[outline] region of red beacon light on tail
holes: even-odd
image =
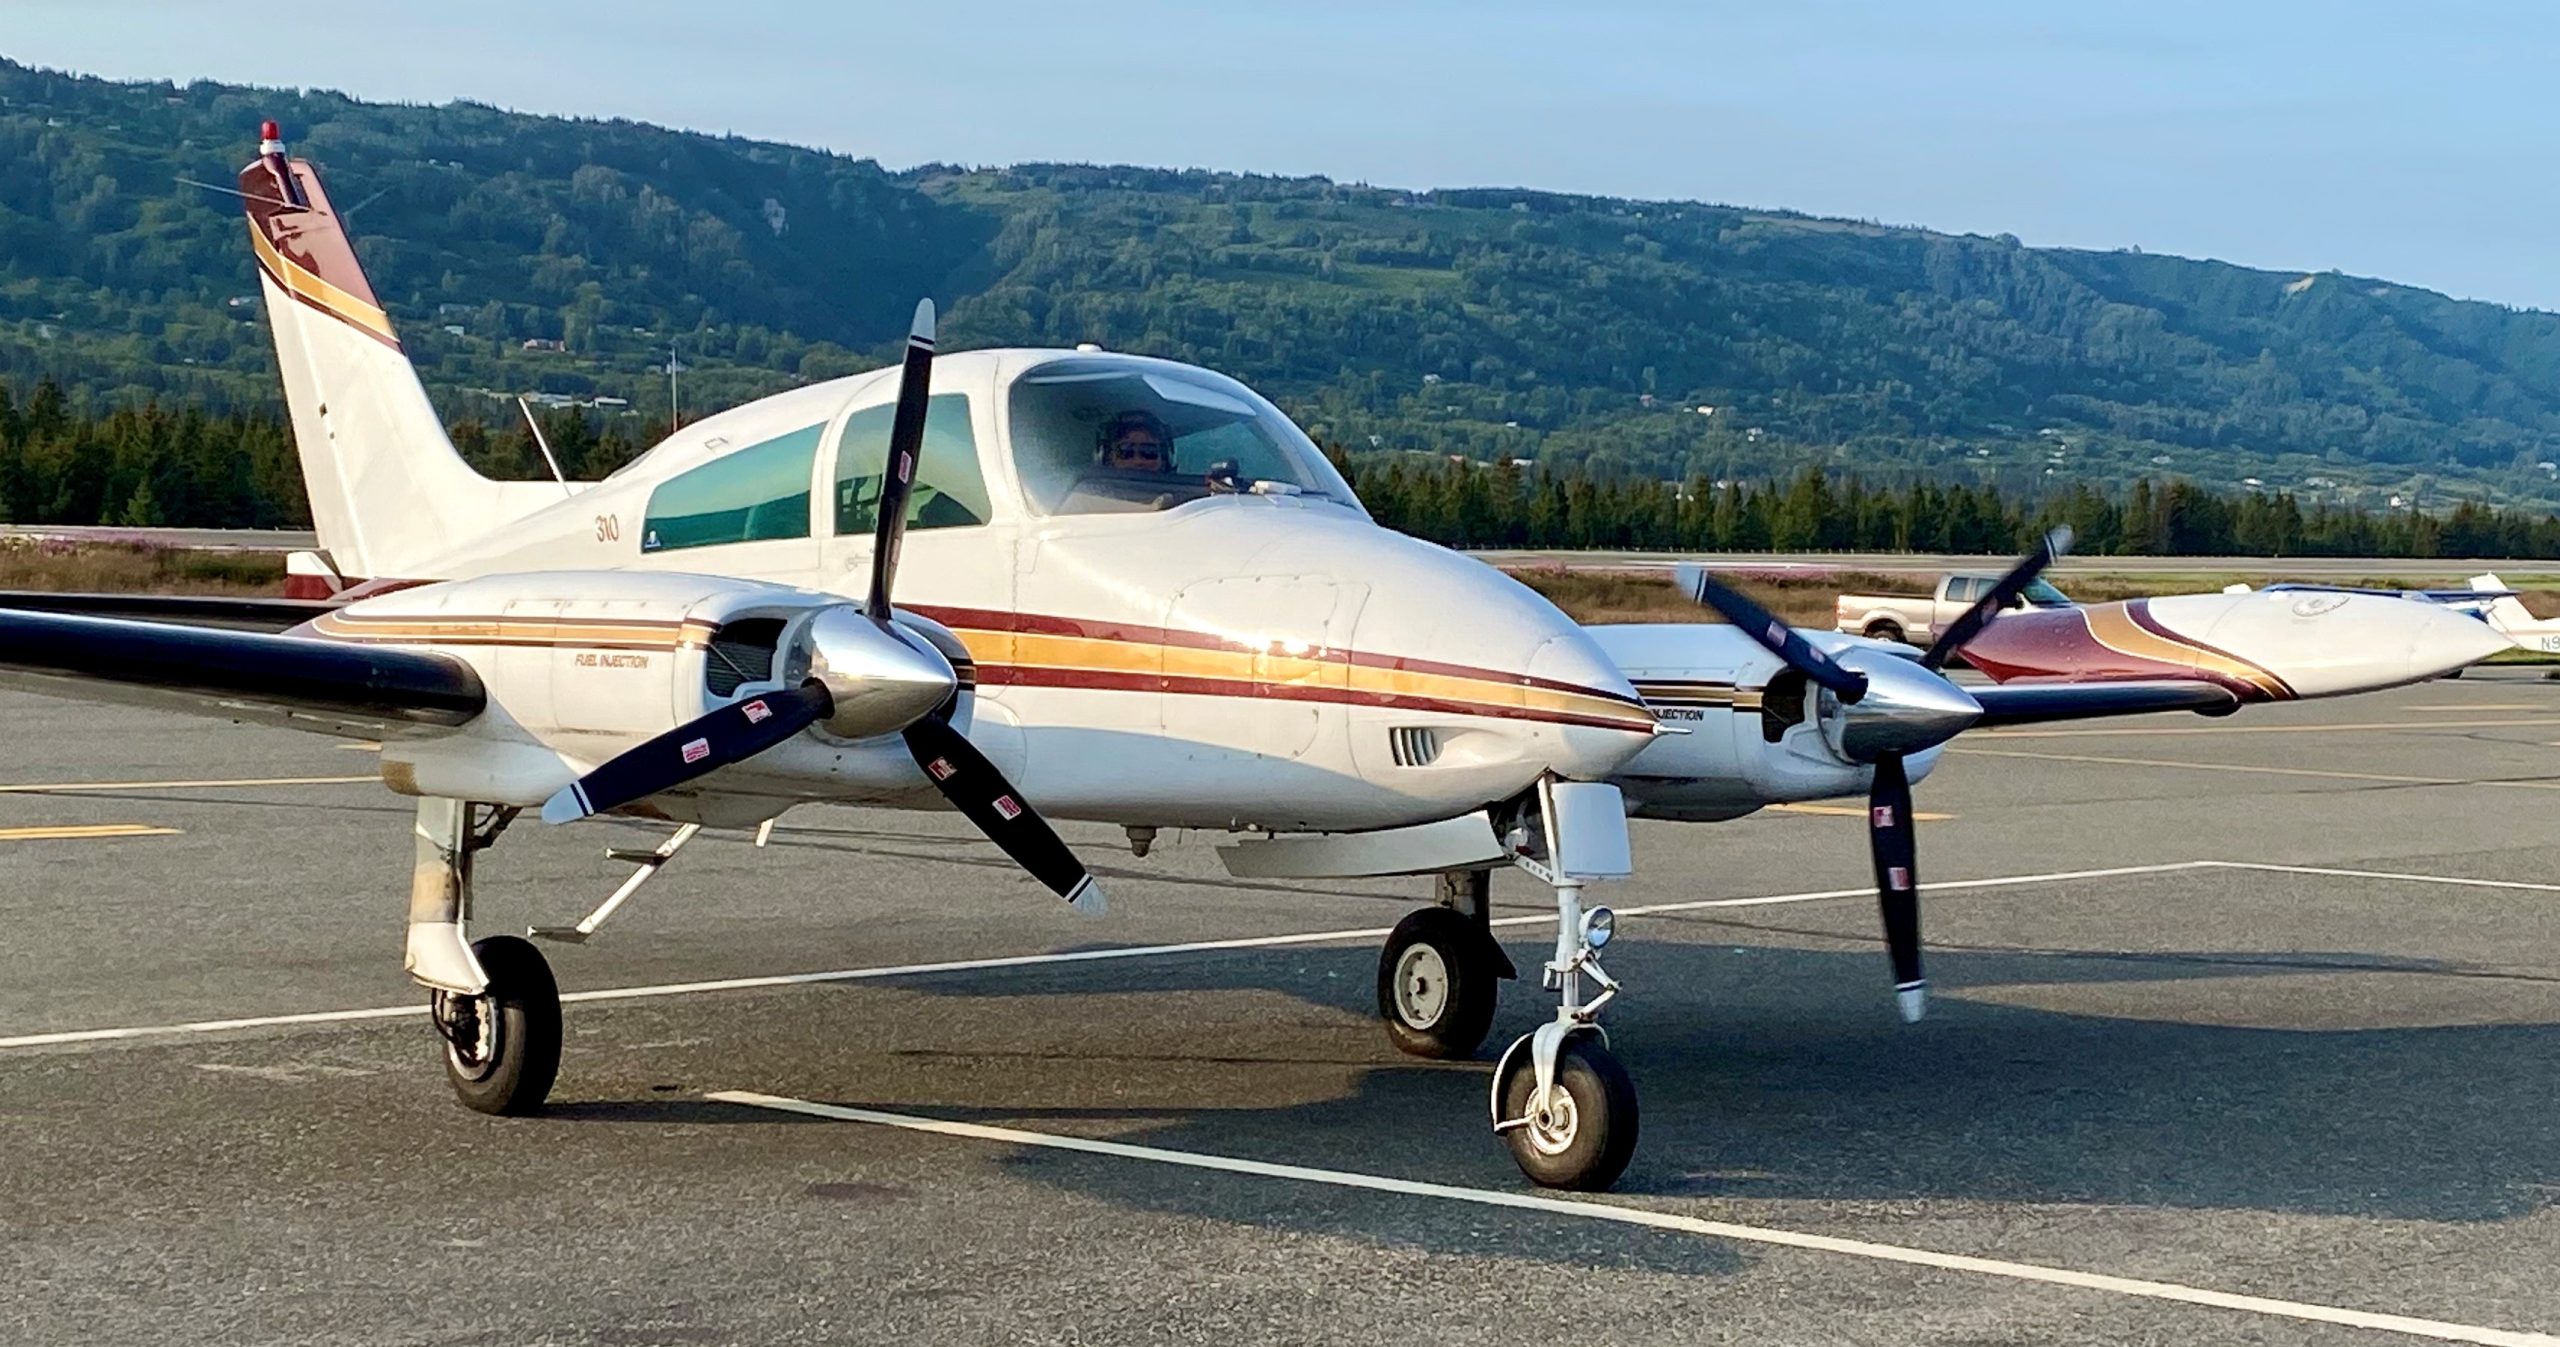
[[[259,156],[273,176],[280,196],[293,205],[308,208],[309,201],[286,161],[279,122],[271,119],[260,122]]]

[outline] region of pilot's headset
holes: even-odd
[[[1150,429],[1162,447],[1169,468],[1174,450],[1174,438],[1166,422],[1153,413],[1142,409],[1129,409],[1116,414],[1103,421],[1097,429],[1093,459],[1097,465],[1108,466],[1110,447],[1128,430],[1138,428]]]

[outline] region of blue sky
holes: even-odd
[[[2507,303],[2559,309],[2560,5],[2156,0],[1797,0],[1774,4],[1392,0],[1176,5],[1158,0],[686,3],[657,0],[441,0],[432,6],[351,1],[284,8],[290,20],[260,23],[242,0],[9,0],[0,56],[122,78],[188,78],[336,88],[363,98],[431,102],[467,97],[527,111],[630,118],[823,146],[893,164],[1073,159],[1304,173],[1399,186],[1509,185],[1786,208],[2086,247],[2134,246],[2284,269],[2340,269]]]

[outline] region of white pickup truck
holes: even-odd
[[[1997,574],[1950,573],[1942,578],[1932,596],[1902,596],[1843,594],[1836,599],[1836,630],[1924,646],[1998,582]],[[2071,607],[2074,602],[2049,583],[2039,578],[2031,583],[2011,607]]]

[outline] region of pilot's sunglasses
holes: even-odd
[[[1120,444],[1113,447],[1113,456],[1120,458],[1142,458],[1162,459],[1166,453],[1163,446],[1155,444]]]

